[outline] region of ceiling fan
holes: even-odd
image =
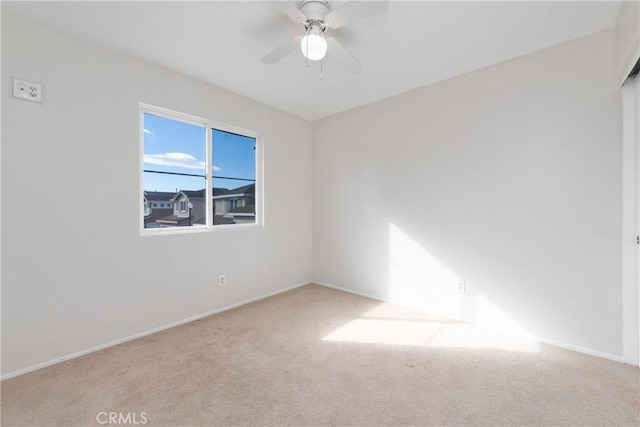
[[[302,24],[305,30],[305,35],[297,36],[281,45],[262,58],[264,64],[275,64],[299,46],[304,56],[311,61],[317,61],[322,60],[327,52],[340,63],[349,72],[355,74],[360,72],[362,68],[362,63],[334,38],[325,36],[325,31],[342,27],[349,23],[385,11],[388,5],[388,0],[376,1],[349,1],[335,9],[325,0],[307,0],[294,3],[290,1],[273,1],[269,3],[297,23]]]

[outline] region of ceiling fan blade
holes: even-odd
[[[268,3],[273,7],[278,10],[285,15],[295,22],[302,24],[306,23],[306,18],[304,14],[291,2],[286,0],[281,0],[279,1],[269,1]]]
[[[346,71],[352,74],[357,74],[361,72],[363,65],[358,59],[333,37],[327,37],[327,55],[341,64]]]
[[[302,37],[297,36],[292,39],[287,41],[266,55],[262,58],[262,62],[266,64],[275,64],[294,50],[298,47],[299,48]]]
[[[376,14],[385,11],[388,6],[388,0],[374,1],[359,1],[351,0],[342,6],[332,11],[326,16],[325,21],[326,25],[331,28],[338,28],[350,23]]]

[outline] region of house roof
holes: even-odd
[[[175,215],[170,215],[156,220],[156,222],[161,223],[170,224],[183,225],[188,224],[189,220],[188,215],[187,217]],[[191,222],[192,225],[201,224],[205,224],[205,217],[192,217]]]
[[[218,197],[227,195],[248,194],[255,195],[255,183],[231,189],[217,187],[213,187],[213,197]],[[190,199],[201,198],[205,197],[205,188],[198,190],[182,190],[177,193],[171,193],[172,197],[170,200],[175,200],[181,193],[185,195]],[[149,197],[147,194],[147,198],[149,201]]]
[[[191,199],[200,198],[204,198],[205,196],[205,188],[198,190],[181,190],[179,193],[175,195],[174,199],[178,197],[180,193],[181,193],[187,196],[187,197]]]
[[[222,195],[230,193],[229,192],[229,190],[225,188],[221,188],[215,187],[213,189],[213,197]]]
[[[243,186],[232,189],[218,189],[222,191],[217,192],[217,194],[214,190],[214,198],[222,198],[227,196],[250,195],[255,196],[255,183]]]
[[[245,194],[255,194],[255,183],[254,183],[247,185],[230,190],[229,191],[230,194],[240,194],[238,193]]]
[[[188,220],[188,218],[180,216],[174,215],[169,215],[164,217],[163,217],[156,220],[156,222],[163,223],[173,223],[177,224],[181,221],[186,220]]]
[[[150,215],[146,216],[145,217],[144,219],[145,223],[154,222],[155,222],[159,219],[165,218],[173,212],[173,208],[153,208]]]
[[[229,224],[233,224],[236,222],[231,218],[227,218],[222,215],[214,215],[213,223],[214,225]]]
[[[145,191],[145,194],[148,201],[171,201],[175,197],[175,193],[173,192],[165,192],[149,191]]]

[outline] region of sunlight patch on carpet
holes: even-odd
[[[392,345],[412,346],[436,348],[495,349],[511,352],[526,352],[531,353],[540,351],[538,343],[532,340],[470,325],[465,323],[445,320],[431,320],[400,318],[373,318],[365,316],[355,319],[325,336],[323,341]]]

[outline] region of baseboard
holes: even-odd
[[[569,344],[535,336],[533,337],[525,337],[535,341],[536,342],[549,345],[601,358],[610,360],[621,363],[626,363],[624,357],[602,352]],[[346,288],[319,281],[314,281],[311,283],[332,289],[371,299],[378,301],[398,305],[416,310],[416,307],[410,307],[405,304],[372,294],[364,293],[356,291]],[[462,321],[478,327],[487,328],[487,326],[465,319],[451,319],[453,320]],[[443,317],[447,317],[437,313],[427,313],[430,314],[437,315]]]
[[[402,303],[372,294],[359,292],[346,288],[319,281],[313,281],[298,284],[273,292],[248,299],[226,306],[193,316],[171,323],[103,344],[57,358],[25,368],[2,375],[0,381],[3,381],[51,366],[130,341],[197,320],[222,312],[277,295],[309,284],[313,284],[359,296],[382,302],[403,306]],[[625,363],[623,357],[584,348],[543,338],[535,337],[533,339],[538,342],[618,362]],[[487,327],[464,319],[463,321],[478,326]]]
[[[67,355],[2,375],[0,381],[3,381],[38,370],[86,355],[95,352],[140,338],[175,327],[197,320],[244,305],[261,300],[310,284],[310,282],[307,282],[295,285],[273,292],[248,299],[226,306],[193,316],[165,325],[151,329],[123,338],[112,341]]]

